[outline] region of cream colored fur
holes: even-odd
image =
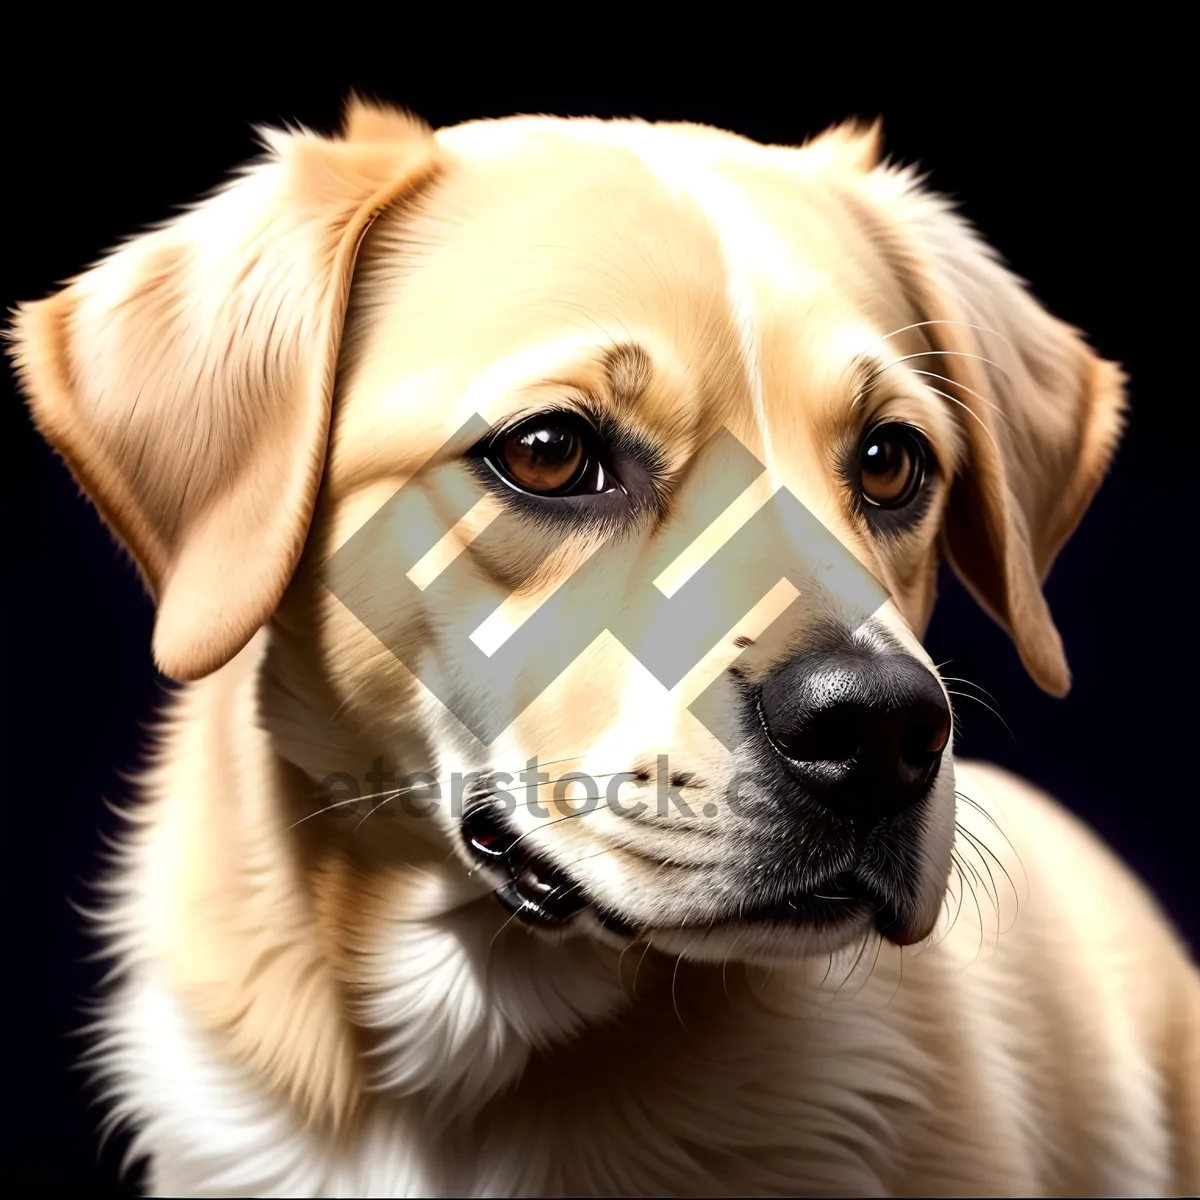
[[[592,394],[661,449],[671,492],[668,529],[687,529],[691,458],[712,431],[731,429],[769,468],[741,519],[777,485],[789,486],[890,590],[880,624],[919,658],[941,552],[1008,631],[1035,680],[1062,695],[1070,675],[1040,584],[1099,484],[1121,426],[1122,374],[1038,305],[955,214],[908,173],[878,163],[878,130],[845,126],[800,149],[765,147],[701,127],[520,118],[431,133],[406,115],[355,103],[341,138],[270,134],[267,158],[189,214],[131,242],[47,300],[23,307],[14,325],[14,355],[36,420],[136,560],[159,606],[154,651],[164,672],[187,682],[167,716],[96,918],[117,970],[89,1056],[159,1195],[853,1194],[1194,1194],[1200,1190],[1200,976],[1150,896],[1094,837],[1048,798],[992,767],[945,758],[925,826],[917,939],[902,949],[858,928],[827,944],[714,919],[703,934],[679,916],[706,911],[738,832],[722,810],[706,831],[597,814],[556,826],[517,810],[531,846],[582,873],[595,894],[637,906],[644,934],[628,946],[586,925],[548,939],[511,922],[462,852],[455,821],[320,813],[316,785],[333,771],[520,769],[530,756],[600,776],[667,754],[712,789],[728,779],[730,761],[686,707],[780,611],[797,641],[838,603],[823,591],[765,601],[669,694],[612,637],[602,636],[485,752],[321,584],[323,564],[474,411],[495,422]],[[890,543],[871,538],[847,507],[831,450],[858,437],[866,407],[922,426],[942,466],[920,526]],[[509,597],[503,569],[471,547],[495,506],[474,512],[450,539],[474,573],[460,610],[388,612],[395,638],[454,670],[449,631],[473,627],[480,604]],[[595,547],[571,538],[523,593],[504,602],[496,637],[519,624]],[[402,510],[408,528],[430,522],[459,483],[456,447]],[[635,579],[657,529],[633,537],[612,586]],[[747,669],[765,672],[782,650],[766,639]],[[879,360],[869,395],[855,389],[863,361]],[[695,530],[702,558],[722,534]]]

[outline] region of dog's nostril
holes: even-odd
[[[905,735],[901,750],[901,756],[906,763],[916,767],[925,768],[932,764],[945,748],[949,738],[949,722],[930,717],[916,720]]]
[[[851,709],[837,708],[821,713],[807,724],[782,740],[784,750],[797,761],[810,762],[843,762],[854,757],[860,749],[863,732],[860,716]]]

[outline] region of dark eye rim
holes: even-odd
[[[488,435],[472,452],[472,456],[481,461],[495,478],[518,495],[539,500],[565,499],[571,497],[600,495],[621,489],[619,482],[605,464],[600,435],[586,417],[570,409],[555,409],[537,413],[505,426]],[[502,450],[505,443],[527,429],[542,427],[552,423],[560,423],[570,427],[581,442],[581,461],[574,475],[560,487],[544,491],[537,491],[524,486],[510,474],[504,463]]]

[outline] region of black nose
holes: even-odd
[[[876,655],[863,649],[800,656],[773,671],[763,683],[760,699],[762,716],[770,741],[811,798],[866,829],[914,804],[926,794],[949,738],[952,718],[942,690],[932,673],[907,654]]]

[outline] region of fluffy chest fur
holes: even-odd
[[[827,997],[824,1013],[770,1012],[764,1000],[739,1003],[695,1023],[685,974],[679,1026],[670,1005],[634,1016],[656,1029],[653,1047],[635,1032],[599,1069],[584,1047],[538,1061],[521,1083],[473,1118],[432,1121],[423,1098],[376,1102],[353,1135],[334,1141],[318,1137],[190,1023],[177,998],[150,979],[139,980],[122,996],[103,1057],[119,1079],[123,1110],[138,1128],[137,1147],[149,1153],[151,1194],[363,1195],[666,1194],[1162,1194],[1170,1189],[1170,1155],[1156,1079],[1137,1063],[1120,1079],[1102,1067],[1094,1079],[1029,1081],[1020,1062],[1033,1048],[993,1042],[983,1054],[971,1035],[996,1035],[1002,1013],[916,1015],[902,1002],[873,1013]]]

